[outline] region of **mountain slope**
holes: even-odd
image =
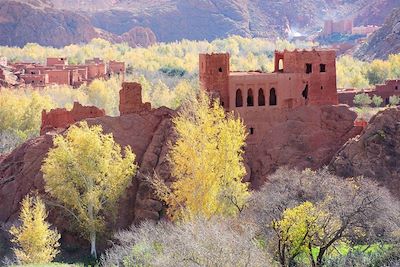
[[[17,46],[23,46],[28,43],[37,43],[41,45],[48,46],[60,47],[75,43],[86,43],[94,38],[101,37],[113,42],[126,42],[132,46],[146,46],[156,43],[156,38],[153,32],[148,28],[133,26],[120,36],[103,30],[99,30],[94,27],[87,16],[73,11],[55,9],[49,0],[44,1],[40,0],[16,1],[0,0],[0,45]]]
[[[355,53],[356,57],[361,58],[359,59],[369,60],[377,58],[385,59],[391,54],[395,54],[400,53],[400,8],[397,8],[389,15],[381,29],[372,34],[368,41],[359,48]]]

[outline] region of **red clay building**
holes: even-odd
[[[304,105],[320,105],[337,104],[335,56],[335,51],[314,50],[312,51],[293,51],[275,52],[275,71],[272,73],[254,72],[231,72],[229,66],[229,54],[200,54],[200,82],[203,88],[220,98],[222,104],[227,110],[244,111],[250,109],[291,108]]]
[[[338,95],[339,103],[344,104],[351,106],[355,106],[354,102],[353,102],[355,95],[365,93],[372,97],[375,95],[382,97],[383,101],[382,106],[388,105],[390,96],[394,96],[395,95],[400,96],[400,80],[389,80],[382,84],[376,85],[375,89],[356,90],[358,89],[343,89],[338,91]]]
[[[111,61],[107,66],[102,59],[96,58],[90,60],[86,60],[85,65],[68,65],[68,58],[47,58],[45,66],[33,63],[16,63],[11,65],[14,69],[14,74],[19,77],[23,76],[25,83],[35,87],[40,86],[44,86],[49,83],[52,84],[69,85],[75,88],[99,78],[109,78],[112,74],[121,75],[124,79],[125,67],[125,63],[123,62]],[[38,75],[42,75],[47,73],[48,79],[43,79],[41,83]]]
[[[334,105],[338,104],[336,82],[335,51],[322,50],[302,51],[293,51],[275,52],[275,70],[272,74],[255,71],[245,72],[231,72],[229,65],[229,54],[199,54],[199,74],[201,87],[209,92],[213,96],[219,98],[222,106],[228,111],[233,111],[243,119],[247,126],[252,136],[256,130],[260,139],[275,121],[285,113],[283,110],[309,105],[309,106]]]
[[[45,87],[49,82],[49,78],[48,74],[28,74],[26,75],[20,75],[20,78],[23,79],[26,85],[29,85],[33,87]]]

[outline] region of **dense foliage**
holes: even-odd
[[[235,215],[243,209],[249,195],[247,183],[241,182],[246,173],[243,158],[246,134],[246,130],[242,121],[235,117],[233,113],[226,113],[217,101],[213,101],[204,93],[200,93],[198,98],[190,101],[181,108],[178,115],[173,120],[175,130],[178,136],[176,141],[172,146],[169,156],[172,169],[172,175],[177,179],[171,184],[171,189],[162,185],[162,181],[153,182],[160,198],[168,204],[169,215],[175,220],[191,220],[196,217],[202,217],[209,218],[216,215]]]
[[[43,163],[42,168],[46,191],[56,200],[58,204],[67,210],[79,224],[80,229],[84,232],[85,236],[91,243],[91,254],[96,258],[96,235],[106,228],[105,217],[108,212],[113,211],[119,198],[125,191],[136,171],[135,156],[130,147],[126,147],[123,152],[124,156],[119,145],[115,142],[111,134],[103,134],[101,125],[89,127],[86,122],[82,122],[77,126],[71,126],[66,136],[58,135],[54,138],[54,147],[49,152]]]
[[[59,252],[59,245],[60,234],[55,230],[50,229],[50,224],[46,221],[47,213],[45,205],[42,199],[38,196],[32,197],[27,195],[22,202],[20,216],[21,225],[18,227],[13,226],[10,231],[13,236],[12,243],[13,241],[16,245],[14,252],[19,262],[23,264],[33,264],[48,263],[52,261]]]

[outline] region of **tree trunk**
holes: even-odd
[[[97,259],[96,244],[96,232],[94,231],[93,230],[90,234],[91,251],[91,255],[96,259]]]

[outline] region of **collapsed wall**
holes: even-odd
[[[66,108],[61,108],[53,109],[48,112],[45,110],[42,111],[42,121],[40,133],[42,135],[50,131],[57,129],[67,129],[70,125],[82,120],[89,118],[93,118],[105,116],[105,111],[94,106],[82,106],[79,102],[74,102],[73,108],[69,112]]]

